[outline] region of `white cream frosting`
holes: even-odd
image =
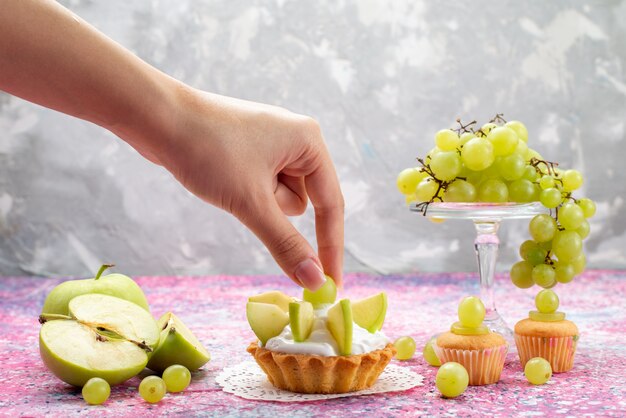
[[[328,304],[323,306],[319,309],[315,310],[315,318],[312,332],[307,340],[303,342],[295,342],[289,323],[279,335],[268,340],[265,346],[266,349],[273,351],[294,354],[308,354],[324,356],[338,356],[339,353],[337,345],[326,325],[327,317],[327,312],[332,305]],[[379,331],[372,333],[354,323],[353,327],[352,350],[353,355],[363,354],[384,348],[389,343],[389,339],[383,333]]]

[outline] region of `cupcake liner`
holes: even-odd
[[[575,336],[558,337],[546,337],[524,336],[515,334],[515,340],[522,367],[531,359],[535,357],[542,357],[550,363],[553,372],[557,373],[569,371],[573,367],[574,359],[577,343]]]
[[[251,343],[247,350],[255,359],[273,385],[278,388],[301,393],[343,393],[361,390],[372,386],[395,354],[396,350],[393,345],[389,344],[383,349],[360,355],[323,357],[316,355],[294,354],[275,352],[259,347],[257,343]]]
[[[464,366],[468,373],[469,377],[469,384],[474,386],[491,384],[495,383],[499,380],[505,361],[508,350],[508,345],[504,345],[486,349],[474,350],[449,349],[440,347],[434,343],[435,352],[442,364],[448,362],[457,362]]]

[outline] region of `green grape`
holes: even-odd
[[[429,365],[439,367],[441,363],[434,350],[433,345],[437,340],[433,338],[427,342],[424,347],[423,352],[423,357]]]
[[[512,129],[505,127],[497,127],[488,132],[487,139],[493,144],[494,155],[499,156],[506,156],[512,154],[517,146],[519,138],[516,133]]]
[[[437,132],[435,136],[435,142],[437,147],[443,151],[454,151],[460,144],[460,139],[456,132],[449,129],[444,129]]]
[[[459,179],[457,179],[449,185],[446,190],[443,197],[444,201],[449,202],[474,202],[476,199],[477,191],[473,184],[466,181]]]
[[[496,179],[487,179],[481,183],[478,189],[478,200],[482,202],[487,202],[500,203],[508,201],[508,189],[506,185],[503,181]]]
[[[557,262],[555,265],[555,273],[556,281],[560,283],[567,283],[571,282],[576,274],[575,269],[573,264],[569,263],[561,262]]]
[[[458,307],[458,316],[462,325],[469,328],[475,328],[482,324],[485,316],[485,308],[483,302],[478,297],[472,296],[468,296],[461,301]]]
[[[162,374],[162,378],[165,383],[168,392],[174,393],[183,391],[189,386],[191,379],[191,374],[189,370],[184,366],[176,364],[178,365],[172,365],[166,368]]]
[[[524,260],[528,260],[528,256],[529,252],[533,250],[537,245],[534,241],[530,240],[525,240],[520,246],[519,250],[519,254]]]
[[[166,385],[164,381],[160,377],[153,375],[144,378],[141,382],[138,389],[141,397],[146,401],[150,403],[156,403],[160,401],[164,396],[166,392]]]
[[[557,230],[557,226],[556,222],[550,215],[544,214],[540,214],[533,217],[529,224],[529,230],[530,234],[535,241],[540,242],[544,242],[552,240]]]
[[[546,251],[551,251],[552,247],[552,241],[545,241],[547,242],[537,243],[537,244],[540,248]]]
[[[589,223],[585,218],[578,229],[576,229],[576,232],[580,235],[582,239],[584,239],[588,236],[590,231],[590,227]]]
[[[582,209],[577,205],[573,203],[565,203],[559,210],[558,215],[558,219],[561,226],[567,230],[575,230],[579,228],[582,223],[585,219]]]
[[[514,181],[510,183],[508,187],[509,201],[521,203],[528,202],[536,201],[538,196],[538,190],[537,186],[528,180],[522,178]]]
[[[526,364],[524,368],[524,372],[525,376],[530,383],[536,385],[540,385],[544,384],[551,378],[552,374],[552,369],[550,363],[546,360],[540,357],[536,357],[529,360]]]
[[[535,247],[531,249],[527,252],[525,260],[529,262],[533,266],[540,264],[542,264],[546,261],[547,251],[535,244]]]
[[[556,282],[554,269],[550,265],[544,264],[540,264],[533,267],[531,276],[534,283],[542,287],[547,288],[553,286]]]
[[[446,151],[439,153],[433,157],[430,163],[430,167],[437,179],[445,181],[449,181],[455,178],[461,170],[462,166],[460,155],[455,151]]]
[[[437,147],[434,147],[426,154],[425,161],[427,164],[430,163],[430,162],[435,155],[443,151]]]
[[[439,190],[439,185],[432,177],[428,177],[421,181],[418,185],[415,191],[416,196],[418,201],[423,202],[427,202],[432,200],[436,195],[438,188]]]
[[[85,384],[82,389],[82,395],[84,399],[88,404],[93,405],[98,405],[103,403],[109,398],[110,394],[110,387],[109,383],[105,380],[99,377],[95,377],[88,380]]]
[[[532,273],[533,265],[526,261],[519,261],[512,266],[510,273],[510,277],[512,282],[516,287],[524,289],[532,287],[534,284],[532,277]]]
[[[574,231],[560,231],[555,234],[552,245],[552,249],[559,261],[566,261],[564,262],[572,261],[579,257],[582,251],[582,238]]]
[[[544,207],[551,209],[556,208],[560,204],[562,200],[562,193],[556,188],[548,188],[541,191],[539,195],[539,200]]]
[[[535,150],[531,148],[528,148],[528,150],[525,156],[525,160],[529,162],[530,160],[534,158],[538,160],[543,160],[543,158],[540,153],[539,153]]]
[[[335,302],[337,293],[337,290],[335,282],[329,275],[325,275],[326,281],[320,288],[314,291],[304,288],[303,293],[302,300],[312,303],[315,309],[320,305],[327,304],[331,304]]]
[[[488,122],[490,123],[486,123],[481,127],[480,131],[481,131],[486,135],[488,135],[492,129],[499,127],[498,126],[498,125],[492,122]]]
[[[465,143],[461,152],[462,161],[468,169],[476,171],[481,171],[490,166],[493,162],[495,157],[494,155],[493,146],[490,141],[483,138],[474,138]]]
[[[575,170],[566,170],[563,174],[562,180],[563,184],[563,191],[569,192],[573,191],[581,187],[583,183],[583,179],[582,175],[579,171]]]
[[[498,157],[495,159],[493,164],[481,172],[482,176],[482,180],[493,179],[501,179],[501,175],[498,169],[497,164],[498,159],[500,159],[503,157]]]
[[[414,202],[417,202],[417,196],[414,194],[410,194],[412,195],[405,195],[405,203],[408,205]]]
[[[535,304],[539,312],[544,313],[554,313],[558,309],[559,303],[559,299],[557,295],[554,291],[547,289],[539,291],[535,298]]]
[[[482,175],[483,172],[471,170],[464,166],[460,173],[458,177],[466,179],[467,182],[471,183],[475,186],[479,184],[482,180]]]
[[[464,145],[466,143],[471,139],[475,138],[476,136],[474,133],[470,132],[465,132],[460,135],[459,143],[460,145]]]
[[[539,184],[542,190],[543,190],[555,187],[555,183],[554,178],[550,175],[546,175],[542,176],[539,182]]]
[[[526,164],[522,156],[518,154],[513,154],[496,159],[496,165],[498,170],[500,174],[505,180],[510,181],[516,180],[522,177]]]
[[[453,398],[462,394],[467,388],[469,381],[469,376],[466,369],[460,364],[456,362],[447,362],[440,367],[436,375],[436,387],[443,396],[447,398]]]
[[[524,170],[524,175],[523,173],[522,178],[529,181],[534,182],[537,180],[538,176],[537,170],[533,166],[527,165]]]
[[[590,199],[586,198],[581,198],[583,199],[578,200],[577,204],[582,210],[585,218],[590,218],[594,216],[596,211],[596,206],[594,202]]]
[[[527,129],[523,123],[518,121],[510,121],[504,124],[504,126],[509,128],[513,130],[517,135],[520,140],[522,140],[525,144],[528,140],[528,133]]]
[[[406,195],[410,195],[414,193],[417,186],[427,175],[427,173],[421,171],[417,168],[407,168],[400,172],[397,178],[397,185],[398,189],[402,194]]]
[[[584,270],[586,266],[586,258],[585,254],[581,252],[580,256],[570,261],[574,269],[575,275],[577,275],[581,274]]]
[[[543,248],[537,243],[531,240],[527,240],[520,245],[519,253],[523,260],[528,261],[532,266],[544,263],[546,258],[548,249]]]
[[[413,338],[409,336],[403,336],[395,340],[394,345],[396,349],[396,353],[395,358],[399,360],[408,360],[412,358],[415,352],[416,348],[416,344]]]
[[[515,147],[514,153],[519,155],[526,161],[525,157],[527,152],[528,152],[528,146],[526,142],[520,139],[519,138],[516,148]]]

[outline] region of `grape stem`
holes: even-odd
[[[456,121],[459,125],[459,127],[450,129],[454,131],[459,135],[463,134],[461,133],[466,133],[471,132],[469,133],[474,133],[472,126],[473,125],[477,123],[477,121],[475,120],[464,125],[459,117],[458,119],[457,117]]]
[[[504,114],[502,113],[498,113],[488,122],[491,123],[507,123],[507,121],[503,118]]]
[[[451,182],[446,182],[441,180],[437,178],[432,170],[428,164],[421,158],[417,158],[417,161],[423,166],[420,171],[426,172],[438,185],[437,189],[430,201],[426,202],[422,202],[416,206],[423,214],[423,216],[426,216],[428,205],[436,200],[443,202],[442,198],[438,196],[441,190],[446,190],[448,186]],[[452,180],[452,182],[456,180],[456,178]]]
[[[547,168],[547,173],[555,177],[555,181],[560,181],[562,184],[562,180],[558,178],[558,174],[555,170],[555,167],[558,166],[558,163],[539,159],[534,157],[529,160],[529,165],[533,166],[538,174],[542,175],[544,174],[543,170],[538,166],[542,164]]]

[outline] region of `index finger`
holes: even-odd
[[[315,225],[319,259],[322,263],[324,271],[333,278],[338,286],[342,287],[343,281],[342,277],[343,269],[344,235],[344,200],[334,166],[325,146],[317,157],[318,162],[314,170],[305,178],[306,189],[315,212]]]

